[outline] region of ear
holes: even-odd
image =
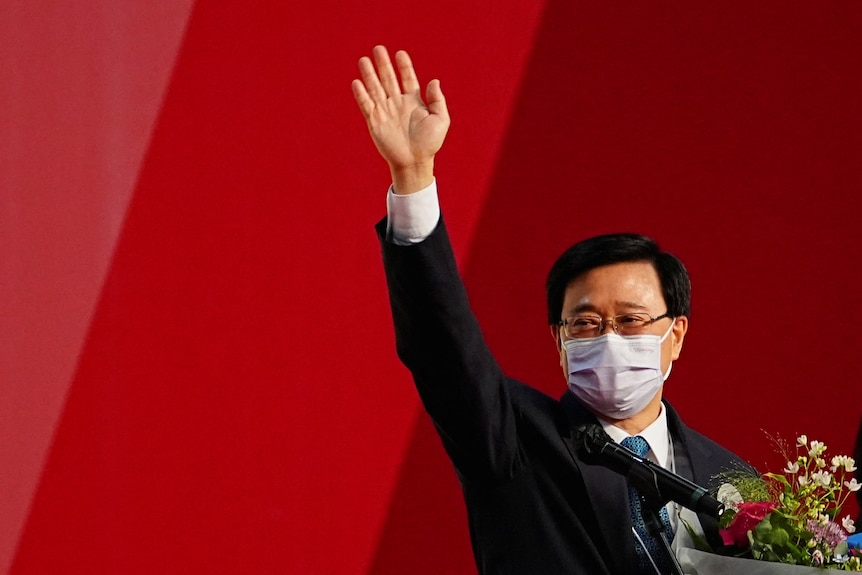
[[[550,325],[550,334],[555,343],[555,347],[559,358],[559,364],[563,371],[564,380],[568,378],[567,373],[568,368],[567,363],[567,358],[566,353],[562,345],[561,339],[560,326],[556,325]]]
[[[687,316],[678,316],[675,320],[670,336],[672,341],[671,355],[673,362],[679,358],[683,345],[684,340],[688,327],[688,320]]]
[[[560,325],[549,325],[551,336],[555,343],[555,348],[556,346],[557,351],[561,351],[562,347],[560,335]]]

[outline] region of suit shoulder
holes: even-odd
[[[550,410],[555,411],[559,410],[560,405],[558,400],[529,385],[507,377],[506,382],[507,390],[510,396],[512,403],[516,408],[521,407],[526,410]]]
[[[563,407],[559,399],[551,396],[531,386],[512,379],[507,379],[506,384],[512,408],[518,422],[519,434],[522,438],[526,435],[538,434],[548,438],[559,438],[569,426]]]
[[[756,470],[739,456],[717,442],[685,425],[670,405],[665,403],[668,408],[669,420],[668,422],[673,435],[681,440],[695,469],[696,478],[702,481],[709,482],[722,473],[731,470],[741,470],[757,474]]]

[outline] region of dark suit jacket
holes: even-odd
[[[419,245],[399,246],[385,240],[385,220],[378,224],[393,316],[398,355],[412,373],[423,404],[432,419],[457,472],[465,497],[473,550],[480,574],[552,575],[557,574],[628,574],[637,572],[626,480],[611,470],[584,462],[575,450],[572,430],[582,423],[597,423],[592,414],[569,392],[559,401],[504,375],[488,349],[467,299],[442,220],[433,234]],[[741,461],[733,454],[685,426],[667,402],[669,430],[673,439],[677,472],[705,486],[713,476]],[[720,546],[715,520],[700,517],[709,539]]]

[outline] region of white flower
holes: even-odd
[[[784,470],[783,471],[788,474],[795,474],[799,471],[800,467],[798,463],[794,462],[788,462],[788,463]]]
[[[805,486],[809,484],[809,481],[807,477],[803,475],[802,475],[798,477],[798,482],[800,486]]]
[[[808,454],[813,457],[819,456],[821,454],[827,449],[826,445],[822,442],[814,440],[810,441],[810,448]]]
[[[840,455],[832,458],[831,462],[832,466],[831,468],[833,472],[839,468],[843,467],[845,472],[852,472],[856,471],[855,460],[851,457]]]
[[[839,564],[845,563],[849,559],[849,555],[843,555],[839,553],[834,555],[833,560],[834,563]]]
[[[860,490],[858,489],[862,488],[862,484],[859,484],[855,478],[853,478],[848,482],[844,482],[844,486],[848,488],[850,492],[854,492]]]
[[[727,483],[723,483],[719,488],[716,495],[716,499],[728,508],[744,502],[744,500],[737,488],[731,484]]]
[[[812,479],[819,485],[827,489],[831,483],[832,479],[831,474],[825,471],[820,471],[812,474]]]
[[[800,435],[797,439],[797,446],[800,447],[804,447],[807,445],[808,441],[807,435]]]
[[[826,461],[822,458],[817,457],[819,458],[816,458],[815,463],[818,468],[822,469],[826,467]]]
[[[847,532],[852,534],[856,531],[854,522],[849,515],[842,518],[842,526]]]
[[[819,566],[823,565],[824,561],[824,557],[821,551],[818,549],[813,552],[811,561],[813,566]]]

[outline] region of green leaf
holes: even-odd
[[[749,538],[761,544],[765,548],[771,549],[774,542],[774,536],[773,527],[770,521],[769,516],[758,523],[749,533]]]
[[[719,520],[719,527],[723,529],[727,528],[737,513],[737,510],[732,508],[727,508],[722,514]]]
[[[772,479],[780,483],[787,488],[790,488],[790,484],[785,476],[781,474],[769,473],[765,473],[764,476]]]
[[[679,519],[684,526],[695,546],[698,550],[706,552],[714,553],[714,550],[705,538],[705,537],[696,532],[690,524],[680,515],[678,515]]]
[[[846,540],[841,542],[835,547],[834,551],[834,555],[848,555],[849,547]]]
[[[788,543],[790,538],[788,532],[783,528],[779,527],[772,530],[772,541],[774,545],[779,546],[786,546]]]

